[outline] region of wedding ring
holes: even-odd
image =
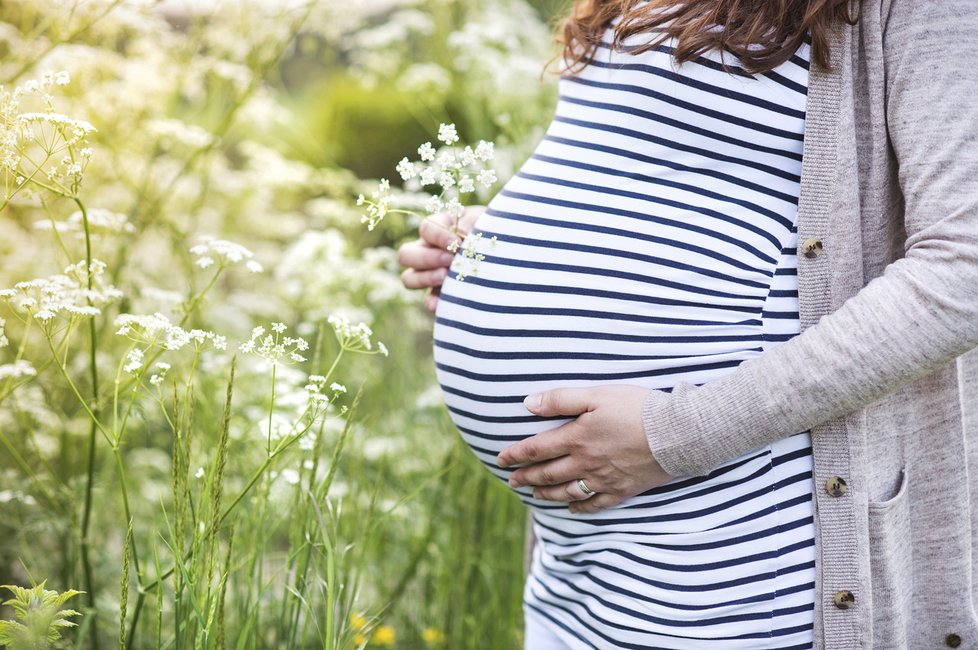
[[[578,479],[577,484],[582,493],[587,497],[593,496],[596,492],[589,488],[583,479]]]

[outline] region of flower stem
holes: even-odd
[[[90,529],[96,456],[96,436],[98,429],[98,416],[99,412],[98,395],[99,380],[96,355],[97,345],[97,334],[94,316],[89,319],[90,367],[93,401],[89,410],[92,420],[89,431],[87,473],[84,508],[81,526],[81,554],[85,578],[86,589],[89,605],[95,616],[96,592],[89,553],[89,533]],[[84,231],[88,293],[93,291],[93,283],[91,269],[92,259],[91,238],[87,211],[81,199],[73,198],[81,213]],[[92,648],[98,650],[99,645],[97,632],[98,624],[90,625]]]

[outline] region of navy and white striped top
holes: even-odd
[[[556,116],[534,154],[491,202],[475,230],[498,239],[496,246],[481,245],[486,258],[462,283],[451,276],[442,288],[434,332],[436,369],[452,416],[466,442],[489,470],[505,481],[510,472],[496,468],[494,458],[503,447],[567,421],[533,416],[521,404],[527,394],[555,388],[624,383],[669,391],[680,380],[701,385],[798,333],[795,223],[801,170],[809,49],[805,44],[792,59],[768,74],[751,76],[736,67],[736,57],[726,54],[727,72],[716,53],[677,67],[667,46],[636,55],[603,47],[580,75],[562,78]],[[530,488],[517,491],[533,512],[538,541],[525,593],[525,612],[570,648],[805,648],[812,644],[814,569],[810,440],[806,431],[722,465],[707,477],[677,480],[594,515],[571,515],[565,504],[534,500]]]

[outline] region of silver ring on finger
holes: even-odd
[[[577,486],[586,497],[590,497],[597,493],[589,487],[583,479],[579,479],[577,482]]]

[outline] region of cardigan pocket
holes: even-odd
[[[900,475],[898,490],[893,497],[885,501],[868,503],[868,526],[870,557],[873,627],[873,648],[908,648],[913,586],[913,564],[907,493],[907,474],[904,468]]]

